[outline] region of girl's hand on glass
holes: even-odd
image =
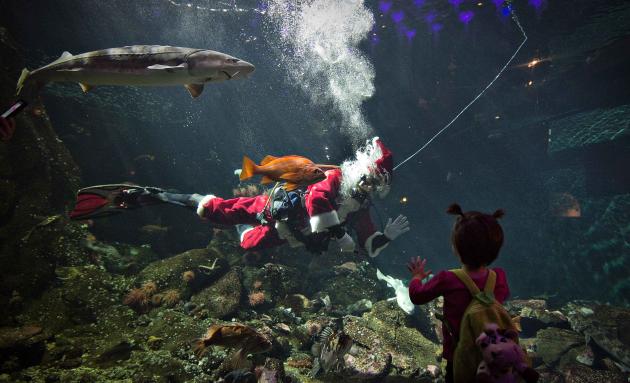
[[[433,272],[430,270],[425,271],[424,269],[427,261],[426,259],[422,260],[419,256],[411,259],[407,266],[409,270],[412,274],[412,279],[418,278],[418,279],[422,280],[428,276]]]

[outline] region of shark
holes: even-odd
[[[384,274],[377,268],[377,279],[385,281],[388,286],[394,290],[395,294],[395,298],[388,299],[388,301],[396,300],[397,304],[406,314],[410,315],[414,313],[415,309],[415,305],[410,301],[408,289],[405,285],[402,280]]]
[[[31,91],[37,91],[50,82],[77,82],[85,94],[95,86],[102,85],[165,86],[183,85],[194,99],[202,93],[206,83],[247,78],[256,69],[253,64],[230,55],[212,50],[158,45],[135,45],[94,51],[74,55],[65,51],[56,61],[32,71],[24,68],[17,84],[17,95]]]

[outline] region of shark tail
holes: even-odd
[[[25,81],[26,81],[30,74],[30,72],[28,69],[24,68],[21,73],[20,77],[17,84],[16,95],[19,95],[22,90],[22,89],[24,86]]]
[[[248,179],[252,177],[256,174],[256,169],[257,167],[253,160],[246,156],[244,156],[243,159],[242,170],[239,176],[240,180],[244,180]]]

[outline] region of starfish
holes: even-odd
[[[218,258],[216,258],[213,262],[211,266],[207,266],[203,265],[198,266],[201,270],[202,272],[206,273],[204,270],[212,271],[216,269],[216,264],[218,260]]]

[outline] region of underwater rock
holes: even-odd
[[[232,315],[239,309],[242,293],[242,287],[238,270],[231,270],[212,285],[202,290],[191,298],[191,302],[197,304],[199,308],[206,311],[208,316],[212,318],[226,318]]]
[[[364,314],[361,318],[350,316],[344,317],[344,331],[354,340],[355,346],[350,353],[357,371],[360,375],[367,374],[371,375],[378,374],[390,369],[388,359],[391,354],[391,369],[388,374],[388,379],[417,377],[427,373],[426,366],[436,364],[436,356],[440,351],[440,346],[427,339],[416,329],[408,326],[407,315],[392,302],[377,302],[371,311]]]
[[[223,258],[219,258],[214,250],[210,249],[193,249],[172,257],[154,262],[145,267],[138,275],[136,279],[139,283],[146,281],[153,281],[162,289],[178,289],[185,292],[184,296],[188,296],[192,293],[200,290],[204,287],[215,281],[228,270],[227,263]],[[188,271],[192,271],[194,276],[189,280],[184,279],[183,274]]]
[[[289,295],[300,293],[303,282],[301,275],[295,268],[281,264],[267,263],[260,267],[253,267],[249,266],[243,268],[244,284],[253,291],[265,291],[265,299],[269,302],[279,302]]]
[[[273,358],[266,358],[264,366],[260,366],[256,368],[256,375],[258,375],[258,383],[277,383],[284,382],[286,378],[283,361]]]
[[[553,367],[560,362],[561,358],[570,350],[584,344],[584,338],[571,330],[551,328],[542,329],[537,332],[535,342],[536,354],[541,358],[545,365]],[[573,359],[578,355],[574,355]]]
[[[558,311],[550,311],[546,309],[546,302],[543,300],[514,300],[506,302],[505,307],[512,316],[520,316],[520,321],[522,329],[521,337],[529,337],[534,336],[538,330],[549,327],[569,329],[570,327],[568,320],[562,312]]]
[[[368,299],[362,299],[350,305],[346,308],[346,310],[349,314],[356,315],[360,315],[371,310],[373,306],[372,302]]]
[[[45,345],[44,341],[47,337],[42,331],[41,327],[33,325],[18,327],[0,327],[0,372],[4,372],[16,370],[36,364],[40,362],[45,352]]]
[[[630,309],[606,305],[591,304],[569,303],[562,309],[566,314],[573,330],[582,334],[586,337],[587,341],[591,341],[617,361],[627,368],[630,367]]]
[[[131,310],[120,304],[126,283],[119,277],[112,276],[102,269],[92,265],[86,266],[57,268],[57,286],[48,290],[39,298],[26,305],[24,312],[18,318],[24,322],[33,322],[45,324],[47,330],[54,334],[72,326],[97,323],[106,323],[112,326],[112,331],[116,328],[126,327],[133,319]]]
[[[575,364],[570,364],[561,369],[561,372],[564,378],[564,383],[623,383],[627,382],[627,378],[626,374],[610,371],[599,370],[593,369],[583,365]]]
[[[376,279],[376,268],[366,263],[359,263],[357,271],[348,273],[336,273],[330,269],[323,270],[308,276],[309,281],[306,285],[305,294],[311,296],[318,292],[322,295],[328,295],[333,306],[344,308],[362,299],[367,299],[373,302],[385,299],[394,294],[388,290],[386,284]]]

